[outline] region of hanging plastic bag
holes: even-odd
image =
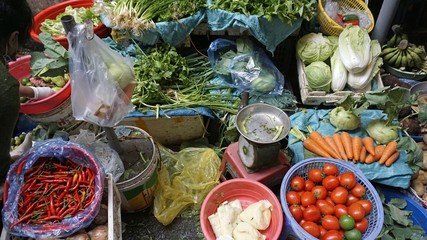
[[[133,108],[130,100],[135,84],[135,79],[133,71],[133,63],[130,58],[125,58],[112,49],[97,36],[95,35],[89,40],[86,35],[86,27],[82,24],[78,24],[67,34],[67,38],[70,44],[70,70],[72,91],[71,96],[73,115],[76,120],[81,120],[105,127],[112,127],[119,123]]]
[[[169,224],[184,210],[190,207],[200,210],[203,200],[213,187],[219,184],[220,170],[221,160],[212,148],[186,148],[178,152],[172,152],[159,144],[160,155],[161,153],[162,166],[158,173],[158,183],[154,195],[154,215],[158,221],[165,225]]]
[[[88,130],[80,129],[80,133],[78,135],[74,135],[70,136],[70,141],[80,144],[84,146],[93,152],[100,162],[104,169],[105,174],[111,173],[114,181],[117,183],[124,172],[124,165],[118,153],[107,144],[101,141],[96,139],[96,137],[94,133]]]
[[[81,145],[59,139],[51,139],[42,142],[38,142],[28,151],[12,164],[8,172],[5,185],[5,202],[2,212],[2,221],[8,232],[16,236],[36,238],[60,238],[68,236],[90,225],[98,213],[100,209],[104,186],[105,174],[101,165],[95,156]],[[78,176],[73,183],[74,175]],[[51,204],[48,209],[45,203]],[[44,187],[36,186],[41,183]],[[64,192],[63,196],[57,195]],[[25,199],[20,196],[26,195]],[[74,173],[71,177],[67,175]],[[67,205],[57,205],[59,203]],[[70,212],[66,212],[68,208]]]

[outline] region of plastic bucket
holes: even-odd
[[[75,118],[73,117],[72,110],[71,98],[70,97],[67,99],[62,103],[53,109],[47,112],[39,114],[28,114],[29,117],[36,122],[41,123],[55,123],[60,127],[66,127],[71,125],[75,123]]]
[[[148,162],[146,168],[131,178],[123,181],[119,180],[116,185],[120,193],[122,210],[129,212],[136,212],[144,210],[151,206],[154,198],[154,191],[157,184],[157,170],[160,163],[160,155],[157,147],[151,136],[148,133],[141,129],[133,126],[120,126],[114,128],[119,141],[121,137],[120,128],[131,129],[129,130],[140,132],[145,137],[142,142],[138,142],[138,146],[144,153],[145,158]],[[122,159],[125,166],[125,172],[126,170],[126,161],[135,159]],[[122,142],[121,147],[127,147]],[[122,149],[126,155],[127,149]]]

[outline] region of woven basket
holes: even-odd
[[[317,18],[322,32],[329,35],[339,36],[339,35],[343,30],[344,28],[329,17],[329,16],[324,9],[324,0],[319,0],[318,3],[318,9],[317,7],[318,14]],[[374,19],[372,14],[370,10],[367,5],[363,1],[357,0],[343,0],[339,1],[339,6],[360,10],[366,11],[369,16],[371,24],[368,29],[368,33],[372,31],[374,26]]]
[[[316,239],[302,228],[292,216],[286,198],[286,193],[291,190],[290,182],[294,177],[299,176],[303,177],[304,179],[308,179],[308,173],[310,169],[317,168],[322,169],[325,163],[331,163],[336,165],[341,173],[348,171],[353,172],[356,176],[357,182],[366,188],[366,192],[363,199],[369,200],[372,204],[372,210],[370,214],[366,216],[369,223],[367,230],[362,234],[362,239],[375,239],[379,234],[383,226],[384,216],[383,206],[380,198],[374,187],[359,169],[351,163],[339,160],[324,158],[311,158],[299,162],[293,166],[291,168],[286,174],[282,182],[280,190],[280,201],[287,221],[289,221],[293,231],[299,239],[313,240]]]

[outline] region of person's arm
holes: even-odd
[[[21,97],[25,97],[37,100],[43,99],[48,97],[54,94],[55,92],[54,90],[48,87],[36,87],[24,86],[20,86],[19,90],[19,94]]]

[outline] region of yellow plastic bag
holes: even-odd
[[[212,148],[186,148],[178,152],[174,152],[164,147],[159,145],[159,149],[161,154],[162,164],[161,168],[158,173],[158,183],[154,195],[154,215],[159,222],[166,226],[172,222],[183,210],[189,207],[196,209],[200,209],[204,199],[213,187],[219,184],[221,160]]]

